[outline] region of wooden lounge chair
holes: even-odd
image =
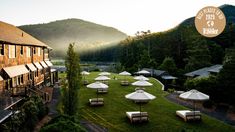
[[[104,101],[103,98],[91,98],[93,99],[89,99],[89,102],[91,106],[100,106],[104,105]]]
[[[129,84],[129,82],[127,81],[121,81],[121,85],[124,86],[128,86]]]
[[[101,93],[107,93],[108,91],[108,89],[98,89],[98,91],[96,92]]]
[[[185,122],[192,120],[201,120],[201,115],[200,111],[196,111],[184,110],[178,110],[177,112],[176,110],[176,115],[177,115],[182,118],[183,118]]]
[[[127,119],[128,117],[131,123],[138,122],[144,122],[148,121],[148,113],[146,112],[141,112],[141,113],[138,111],[135,111],[131,112],[126,112]]]

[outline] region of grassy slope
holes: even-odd
[[[218,131],[224,131],[229,132],[234,130],[231,126],[227,125],[222,122],[212,118],[205,115],[202,116],[202,122],[192,123],[194,122],[188,123],[184,122],[184,121],[176,116],[175,111],[182,109],[188,109],[184,107],[173,103],[164,98],[166,94],[165,92],[161,91],[161,87],[159,83],[152,79],[149,81],[155,85],[146,89],[146,91],[156,96],[157,98],[149,103],[144,105],[142,108],[143,111],[147,111],[149,114],[150,120],[148,123],[140,124],[131,124],[126,117],[125,112],[128,111],[134,111],[139,110],[139,106],[131,101],[124,98],[125,95],[134,91],[135,87],[131,86],[126,87],[120,86],[119,82],[122,77],[115,75],[120,80],[110,80],[110,86],[108,94],[99,95],[99,97],[103,97],[105,101],[105,105],[101,107],[90,107],[88,104],[88,99],[91,98],[96,97],[96,91],[94,90],[83,87],[80,90],[80,112],[81,118],[85,119],[108,128],[110,132],[111,131],[172,131],[180,131],[184,129],[191,131],[191,130],[198,131],[206,131],[204,132],[211,131],[215,132]],[[99,73],[91,73],[87,78],[91,83],[93,80],[97,75]],[[134,81],[133,79],[129,78],[127,79]]]

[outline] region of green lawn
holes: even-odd
[[[96,97],[96,90],[85,88],[87,87],[81,87],[79,95],[80,95],[80,103],[79,105],[81,118],[87,120],[105,127],[110,131],[133,131],[137,132],[153,131],[167,131],[165,132],[174,131],[183,131],[181,130],[191,131],[220,132],[229,132],[235,131],[234,128],[222,122],[210,117],[203,115],[201,122],[193,122],[187,123],[182,120],[176,116],[175,111],[177,110],[188,109],[184,107],[176,104],[169,101],[164,97],[167,93],[161,90],[161,85],[153,79],[150,79],[150,82],[154,84],[154,86],[146,88],[146,91],[156,96],[156,99],[142,106],[142,111],[147,111],[149,115],[149,122],[141,124],[131,124],[126,117],[125,112],[128,111],[135,111],[139,110],[139,106],[131,101],[127,99],[125,99],[125,95],[134,91],[135,87],[131,86],[126,87],[120,85],[120,79],[124,77],[113,74],[110,77],[113,79],[109,81],[109,86],[108,93],[99,95],[99,96],[105,99],[105,105],[100,107],[92,107],[88,105],[88,99]],[[97,77],[98,72],[94,72],[86,77],[90,82],[94,82],[94,78]],[[127,77],[131,82],[135,82],[131,77]],[[119,80],[114,80],[112,76],[116,76]]]

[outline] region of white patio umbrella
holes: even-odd
[[[81,74],[83,78],[83,81],[85,84],[86,80],[85,76],[90,74],[90,73],[86,71],[82,71]]]
[[[140,81],[137,81],[131,84],[134,86],[138,86],[143,87],[148,86],[152,86],[154,84],[147,82],[149,81],[142,80],[138,80]]]
[[[98,77],[94,79],[97,81],[101,81],[110,80],[110,78],[106,76],[102,76],[104,75],[100,76],[98,76]]]
[[[97,91],[97,100],[98,98],[98,89],[107,89],[108,87],[109,86],[105,84],[100,82],[95,82],[93,83],[92,83],[88,85],[87,84],[87,88],[96,89]]]
[[[186,92],[185,92],[179,95],[180,98],[188,100],[192,100],[194,104],[194,112],[196,107],[195,105],[195,101],[202,101],[209,100],[209,96],[205,94],[194,89],[191,90]]]
[[[147,81],[150,80],[142,75],[141,75],[139,76],[134,77],[135,80],[143,80]]]
[[[126,80],[126,75],[127,76],[131,76],[131,73],[127,72],[128,71],[124,71],[118,74],[124,76],[125,76],[124,80]]]
[[[86,71],[82,71],[81,74],[82,75],[89,75],[90,73]]]
[[[97,75],[101,76],[107,76],[112,75],[108,72],[102,72]]]
[[[152,100],[156,98],[155,96],[146,92],[142,90],[138,90],[125,96],[125,98],[135,101],[148,101]],[[141,103],[139,103],[140,105],[140,113],[141,111]]]
[[[119,73],[119,75],[126,76],[130,76],[132,74],[126,71],[122,71],[124,72]]]
[[[138,71],[137,74],[150,74],[150,72],[145,70],[140,70],[142,71]]]

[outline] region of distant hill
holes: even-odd
[[[221,10],[222,10],[226,17],[226,21],[227,25],[229,23],[235,23],[235,6],[231,5],[228,5],[226,4],[219,7]],[[196,17],[192,17],[190,18],[189,18],[183,21],[180,25],[194,25],[194,18]]]
[[[69,43],[74,42],[78,44],[77,48],[80,53],[81,53],[94,50],[112,46],[116,45],[119,41],[124,39],[128,36],[126,34],[114,28],[101,25],[86,21],[79,19],[67,19],[65,20],[58,20],[53,22],[40,24],[19,26],[19,28],[30,34],[40,40],[44,42],[53,48],[53,56],[56,57],[63,57],[65,54]]]

